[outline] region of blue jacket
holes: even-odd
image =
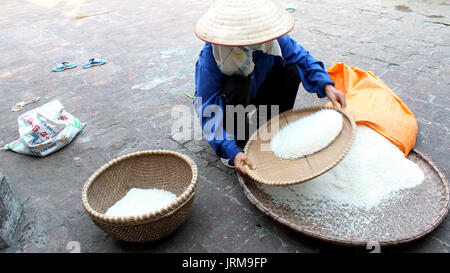
[[[223,129],[223,112],[224,106],[222,100],[222,79],[223,75],[217,66],[212,51],[212,45],[206,42],[204,47],[200,53],[196,64],[195,77],[195,83],[196,87],[194,104],[197,114],[201,119],[201,123],[204,135],[206,139],[217,155],[223,158],[234,160],[235,155],[242,150],[237,147],[234,138]],[[271,71],[272,67],[276,62],[280,62],[288,64],[296,64],[303,86],[308,92],[316,93],[319,98],[325,97],[324,85],[329,84],[334,85],[324,67],[323,63],[314,58],[300,45],[288,35],[277,39],[282,52],[282,57],[270,55],[260,51],[254,51],[252,56],[255,67],[249,76],[251,92],[251,98],[255,97],[258,89],[265,79],[266,75]],[[222,110],[217,112],[219,106]]]

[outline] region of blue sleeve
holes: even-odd
[[[322,62],[312,57],[307,50],[306,50],[288,35],[286,35],[278,39],[279,44],[282,51],[282,55],[287,64],[296,64],[299,72],[300,78],[305,89],[309,92],[316,93],[318,97],[322,98],[326,96],[324,88],[325,84],[332,84],[334,87],[334,82],[330,78]]]
[[[196,86],[194,104],[197,114],[201,120],[201,124],[204,136],[217,155],[223,158],[234,160],[236,154],[243,151],[237,147],[233,136],[224,131],[223,124],[223,106],[221,90],[222,88],[222,74],[215,62],[212,52],[211,46],[207,44],[202,51],[196,64],[195,75],[195,84]]]

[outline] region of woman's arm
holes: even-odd
[[[282,51],[282,55],[287,64],[296,64],[299,72],[300,78],[304,87],[308,92],[315,93],[321,98],[327,96],[336,108],[338,101],[342,107],[345,107],[345,95],[334,87],[334,83],[330,78],[322,62],[316,59],[306,50],[304,48],[288,35],[286,35],[278,39],[279,44]]]
[[[195,82],[196,88],[194,104],[198,115],[201,120],[202,127],[205,138],[218,156],[234,161],[235,155],[243,151],[237,147],[234,138],[223,129],[223,111],[224,107],[222,99],[222,74],[218,68],[213,57],[211,47],[208,43],[202,51],[196,64],[195,77]]]

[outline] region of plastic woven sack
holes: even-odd
[[[342,63],[338,63],[329,68],[328,72],[331,78],[335,83],[335,87],[345,93],[347,105],[346,110],[353,118],[357,124],[362,124],[370,127],[388,139],[393,143],[404,153],[405,158],[414,147],[418,131],[418,127],[417,122],[412,112],[394,92],[387,86],[372,72],[367,72],[356,67],[350,67]],[[327,106],[332,106],[330,102]]]
[[[20,137],[16,140],[6,145],[3,149],[10,150],[20,153],[43,157],[57,151],[70,143],[84,127],[86,123],[81,123],[76,117],[66,112],[62,104],[57,99],[25,113],[18,117],[19,133]]]

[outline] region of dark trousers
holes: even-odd
[[[250,136],[249,127],[249,122],[257,122],[257,128],[266,120],[270,119],[271,105],[279,105],[279,114],[293,108],[298,89],[301,81],[299,75],[296,65],[292,64],[283,66],[274,66],[271,71],[267,74],[265,79],[257,91],[256,97],[251,99],[250,81],[248,77],[234,75],[232,76],[224,76],[223,81],[223,88],[222,92],[224,95],[223,100],[224,108],[224,128],[226,128],[226,120],[234,119],[234,134],[237,144],[242,148]],[[239,122],[237,121],[238,115],[234,112],[227,111],[227,105],[236,106],[241,105],[245,107],[249,105],[254,105],[257,110],[257,115],[252,115],[252,121],[245,119],[245,128],[238,128]],[[267,105],[267,119],[259,122],[254,119],[258,117],[262,105]],[[242,137],[242,132],[238,135],[239,130],[245,130],[244,139]]]

